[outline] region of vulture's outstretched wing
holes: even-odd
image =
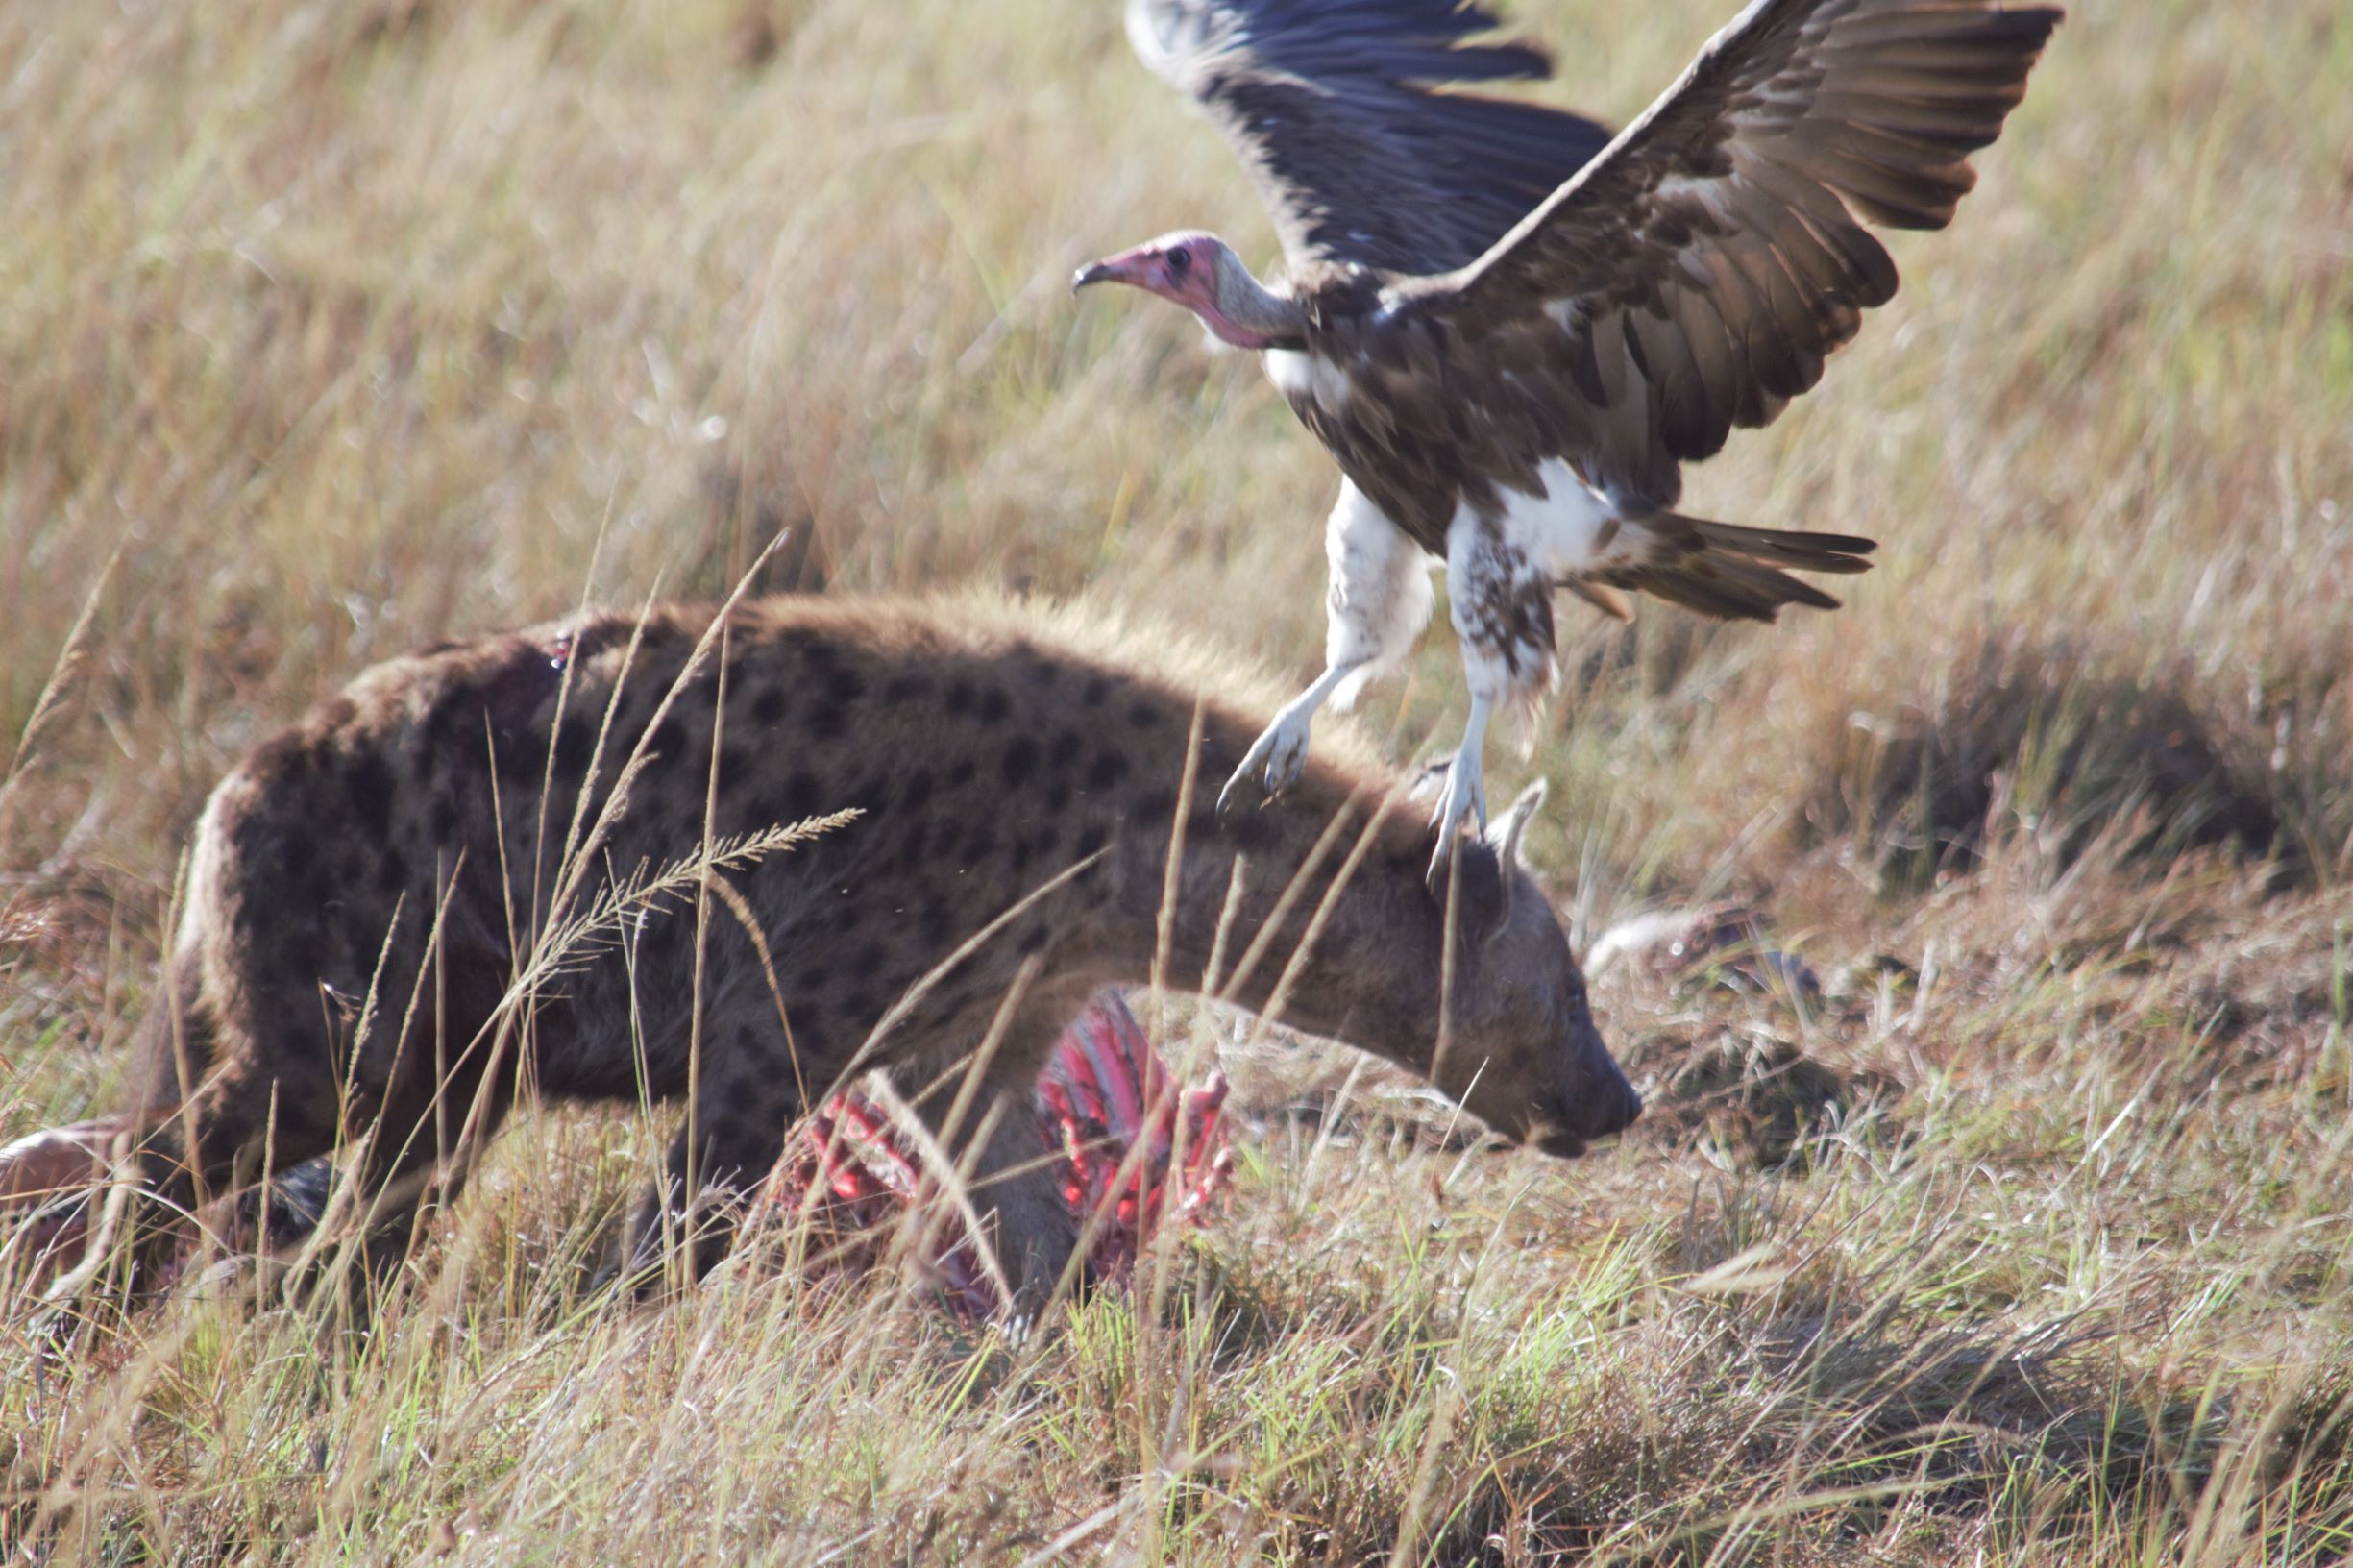
[[[1864,225],[1941,229],[1975,180],[1967,156],[1996,138],[2061,12],[2039,6],[2005,9],[1990,0],[1756,0],[1710,42],[1680,81],[1586,166],[1477,260],[1452,276],[1405,282],[1392,290],[1392,305],[1445,324],[1456,377],[1492,365],[1500,384],[1463,393],[1474,403],[1513,407],[1584,460],[1590,480],[1624,499],[1665,507],[1679,492],[1679,463],[1714,454],[1734,426],[1763,426],[1821,377],[1825,356],[1855,335],[1863,309],[1888,301],[1898,286],[1894,263]]]
[[[1607,132],[1581,116],[1510,100],[1431,90],[1447,82],[1543,79],[1551,67],[1543,52],[1522,44],[1468,42],[1499,24],[1470,0],[1128,0],[1127,28],[1136,52],[1154,72],[1196,100],[1233,143],[1273,214],[1286,254],[1294,263],[1322,259],[1410,274],[1451,271],[1473,260],[1606,144]]]

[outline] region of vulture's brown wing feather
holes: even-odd
[[[1546,55],[1523,44],[1470,42],[1498,25],[1495,17],[1465,0],[1129,0],[1126,25],[1137,52],[1153,71],[1196,100],[1231,140],[1273,214],[1286,254],[1295,262],[1353,262],[1408,275],[1449,271],[1476,258],[1607,142],[1607,132],[1577,115],[1507,99],[1432,90],[1442,83],[1544,78],[1550,71]]]
[[[1443,323],[1458,378],[1485,362],[1523,366],[1508,387],[1483,388],[1476,401],[1545,400],[1548,428],[1573,433],[1590,479],[1632,502],[1671,506],[1679,489],[1679,463],[1714,454],[1734,426],[1762,426],[1819,380],[1825,357],[1855,335],[1862,311],[1893,297],[1897,270],[1866,225],[1928,229],[1945,226],[1975,178],[1967,155],[1995,140],[2061,12],[2045,6],[2006,9],[1988,0],[1757,0],[1713,39],[1672,90],[1480,258],[1451,275],[1405,281],[1391,290],[1392,308]]]

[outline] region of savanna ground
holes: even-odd
[[[1951,234],[1899,240],[1906,286],[1812,396],[1695,477],[1692,510],[1884,539],[1841,613],[1722,630],[1654,609],[1620,632],[1568,605],[1564,689],[1495,772],[1554,781],[1535,852],[1585,942],[1642,909],[1738,898],[1824,985],[1742,984],[1743,966],[1621,961],[1596,980],[1605,1031],[1655,1109],[1621,1144],[1566,1166],[1493,1147],[1338,1049],[1238,1042],[1231,1021],[1181,1016],[1174,1047],[1224,1039],[1248,1119],[1231,1208],[1144,1274],[1017,1348],[899,1292],[735,1267],[664,1308],[627,1311],[583,1289],[585,1262],[662,1133],[637,1116],[527,1118],[362,1329],[319,1307],[175,1300],[52,1354],[14,1311],[0,1344],[0,1550],[58,1561],[1485,1561],[2193,1563],[2332,1560],[2353,1548],[2353,1069],[2346,949],[2353,896],[2353,12],[2337,0],[2079,0]],[[779,527],[795,531],[761,585],[844,591],[984,582],[1163,613],[1297,677],[1315,660],[1328,467],[1243,357],[1213,357],[1174,311],[1065,292],[1074,262],[1186,221],[1272,244],[1220,141],[1129,60],[1113,0],[681,0],[675,4],[18,0],[0,23],[0,732],[30,734],[0,796],[0,1137],[79,1115],[112,1092],[152,974],[182,837],[207,788],[242,748],[376,657],[602,598],[719,593]],[[1558,98],[1623,120],[1673,73],[1728,7],[1519,0],[1518,18],[1560,46]],[[1442,631],[1363,719],[1405,760],[1458,723],[1454,649]]]

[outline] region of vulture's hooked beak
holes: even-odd
[[[1173,271],[1164,249],[1165,241],[1155,241],[1096,259],[1076,271],[1072,281],[1073,293],[1093,284],[1110,282],[1124,284],[1173,300],[1179,300],[1178,282],[1183,261]]]

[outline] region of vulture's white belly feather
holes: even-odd
[[[1603,496],[1586,485],[1563,459],[1550,458],[1538,470],[1546,493],[1538,495],[1512,489],[1502,490],[1503,513],[1491,521],[1502,546],[1520,554],[1547,576],[1556,580],[1580,576],[1620,563],[1631,554],[1626,529],[1619,526],[1617,509]]]
[[[1262,357],[1269,379],[1287,400],[1310,399],[1328,412],[1336,413],[1345,405],[1354,393],[1353,380],[1344,368],[1318,355],[1303,351],[1276,349],[1265,351]]]

